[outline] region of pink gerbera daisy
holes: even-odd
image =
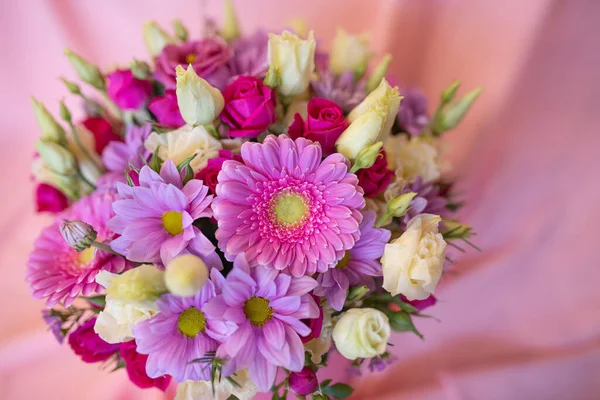
[[[59,227],[63,220],[80,220],[89,224],[98,232],[97,241],[110,240],[115,236],[113,232],[107,228],[106,223],[115,214],[112,210],[112,204],[118,197],[116,193],[110,192],[96,193],[81,199],[73,204],[72,208],[59,215],[53,225],[44,229],[35,244],[35,250],[31,253],[27,265],[27,275],[26,280],[30,285],[34,299],[46,298],[46,306],[50,308],[62,301],[67,308],[80,295],[88,296],[104,288],[95,282],[96,276],[101,269],[116,273],[123,271],[126,266],[126,260],[113,254],[90,247],[82,252],[78,252],[70,247],[65,241],[61,235]]]
[[[204,311],[208,317],[233,322],[238,326],[237,330],[224,341],[217,354],[230,360],[223,373],[248,368],[251,379],[262,391],[269,391],[274,381],[279,365],[291,371],[300,371],[304,365],[304,348],[300,337],[311,334],[311,329],[300,320],[318,318],[320,311],[313,298],[308,294],[317,284],[315,280],[307,276],[296,278],[273,269],[268,269],[262,266],[250,268],[243,254],[236,258],[233,270],[225,278],[216,270],[211,273],[211,280],[222,294],[218,295],[207,304]]]
[[[295,276],[311,275],[317,271],[324,272],[335,265],[361,236],[358,227],[362,219],[359,209],[364,207],[363,190],[359,187],[356,175],[348,173],[349,162],[339,153],[332,154],[323,160],[321,146],[303,138],[293,140],[284,135],[267,137],[262,143],[246,142],[241,149],[242,161],[226,160],[218,176],[217,196],[213,202],[214,215],[218,222],[217,238],[228,259],[232,260],[243,251],[251,266],[262,265],[281,270],[289,268],[289,272]]]

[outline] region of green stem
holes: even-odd
[[[384,225],[387,220],[393,216],[386,211],[377,221],[375,225],[376,228],[379,228]]]
[[[109,252],[115,255],[120,256],[122,255],[116,252],[109,246],[105,244],[101,243],[97,241],[92,242],[92,246],[96,248],[104,251]]]
[[[350,173],[355,173],[359,170],[361,169],[358,165],[357,163],[354,163],[349,172]]]

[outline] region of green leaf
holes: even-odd
[[[86,297],[85,299],[93,306],[100,308],[104,308],[106,304],[105,295],[97,295],[99,296]]]
[[[191,162],[198,154],[197,153],[188,157],[180,163],[177,166],[177,168],[180,173],[189,166]]]
[[[386,314],[389,319],[391,328],[397,332],[409,331],[414,333],[422,339],[423,339],[423,335],[417,330],[412,320],[411,315],[404,311],[400,312],[387,311]]]
[[[238,400],[240,399],[236,396],[232,394],[232,395],[229,396],[227,400]]]
[[[322,388],[326,387],[331,383],[332,379],[327,379],[323,381],[320,384],[320,385]]]
[[[323,393],[324,393],[338,399],[344,399],[348,397],[352,394],[354,390],[348,385],[341,383],[337,383],[327,387],[323,389]]]
[[[157,147],[153,153],[149,165],[150,168],[156,172],[159,173],[162,165],[162,161],[158,155],[158,152],[160,147],[158,145]]]

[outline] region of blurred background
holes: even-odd
[[[513,0],[493,1],[465,0],[305,0],[301,1],[239,0],[235,1],[243,30],[249,34],[259,27],[279,30],[294,18],[304,18],[326,46],[338,25],[354,33],[370,30],[373,51],[394,55],[390,70],[403,84],[420,86],[429,98],[432,112],[441,91],[456,78],[463,82],[463,93],[481,84],[485,91],[460,127],[446,135],[452,174],[459,177],[459,190],[467,204],[460,217],[478,232],[475,242],[484,252],[470,252],[460,257],[440,286],[437,306],[428,311],[440,320],[424,319],[417,321],[425,342],[408,333],[392,337],[397,362],[381,373],[350,377],[342,360],[333,361],[329,373],[351,382],[357,389],[353,399],[600,399],[600,269],[595,232],[600,222],[600,160],[599,63],[600,2],[592,0]],[[46,330],[40,312],[44,302],[32,300],[24,280],[26,258],[39,231],[49,220],[34,214],[30,168],[34,141],[39,134],[28,97],[33,94],[55,112],[63,96],[72,109],[77,107],[57,77],[76,78],[62,51],[66,46],[105,69],[126,64],[133,58],[148,59],[141,35],[142,22],[153,19],[167,27],[174,18],[181,18],[193,37],[199,37],[205,16],[222,17],[222,1],[180,0],[37,0],[17,1],[1,0],[0,5],[0,165],[2,173],[0,219],[0,398],[8,400],[49,399],[153,399],[173,397],[156,390],[141,391],[129,383],[123,371],[112,374],[80,361],[68,348],[61,348]]]

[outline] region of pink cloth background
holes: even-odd
[[[448,135],[453,172],[461,177],[461,190],[468,205],[461,215],[479,234],[475,241],[485,252],[464,254],[446,275],[439,290],[439,304],[430,312],[442,321],[418,320],[425,342],[409,334],[393,336],[393,351],[400,360],[383,373],[354,378],[355,399],[562,399],[600,399],[600,289],[600,270],[595,232],[600,224],[600,189],[598,184],[600,139],[600,68],[597,38],[600,31],[600,3],[596,1],[507,0],[501,1],[460,0],[416,1],[303,0],[299,1],[236,1],[244,29],[249,33],[259,26],[278,28],[294,17],[304,17],[320,37],[330,39],[338,23],[351,31],[371,30],[374,50],[393,53],[392,71],[404,81],[422,86],[434,105],[441,90],[454,79],[461,78],[466,89],[482,84],[486,91],[460,128]],[[201,31],[203,11],[199,0],[102,0],[3,0],[0,4],[0,163],[3,181],[0,214],[0,398],[8,400],[49,399],[158,399],[166,396],[156,390],[141,391],[129,384],[124,372],[109,374],[94,365],[85,365],[67,348],[59,348],[40,320],[41,301],[33,301],[23,280],[26,258],[39,229],[49,221],[33,214],[29,174],[33,143],[38,134],[28,96],[33,93],[55,111],[60,97],[68,97],[57,76],[75,77],[61,51],[67,46],[106,68],[146,56],[141,36],[141,23],[154,18],[164,25],[179,16],[196,36]],[[337,360],[328,373],[347,380],[343,361]],[[205,1],[207,14],[221,16],[220,1]]]

